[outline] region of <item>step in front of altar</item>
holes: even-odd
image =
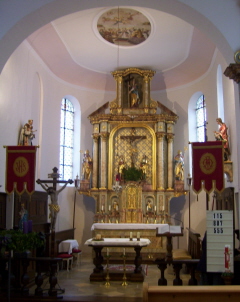
[[[108,271],[107,273],[107,267],[105,264],[102,274],[96,274],[92,273],[90,276],[90,281],[102,281],[106,280],[107,274],[109,278],[110,283],[112,281],[123,281],[124,275],[124,266],[120,264],[120,265],[113,264],[113,265],[109,264]],[[125,273],[126,281],[133,282],[144,282],[144,279],[147,274],[148,265],[143,265],[141,266],[142,268],[141,272],[138,273],[134,273],[134,270],[135,266],[131,264],[126,264],[125,267]]]

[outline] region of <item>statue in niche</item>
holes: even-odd
[[[140,99],[139,95],[138,86],[136,82],[135,84],[135,79],[133,79],[131,87],[129,83],[129,86],[130,103],[130,106],[131,108],[138,107],[140,103]]]
[[[174,157],[175,171],[175,179],[181,181],[185,180],[184,179],[184,158],[181,150],[178,150],[178,154]]]
[[[123,107],[126,108],[138,108],[142,107],[142,78],[140,75],[131,73],[127,75],[124,80],[123,93]]]

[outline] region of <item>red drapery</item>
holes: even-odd
[[[36,150],[37,146],[6,146],[6,180],[5,189],[6,193],[10,194],[14,191],[21,195],[25,191],[29,194],[33,193],[35,189],[35,174],[36,154]]]
[[[222,141],[209,141],[207,142],[201,142],[203,143],[198,142],[192,143],[193,170],[193,190],[198,194],[203,188],[208,194],[214,189],[220,192],[224,189],[224,179],[223,158],[223,154],[224,150]]]

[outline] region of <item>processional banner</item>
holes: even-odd
[[[35,176],[36,154],[36,150],[37,146],[6,146],[6,177],[5,190],[7,194],[11,194],[13,191],[20,195],[26,191],[29,195],[33,193],[35,189]]]
[[[208,194],[214,189],[220,192],[224,189],[224,179],[223,158],[223,154],[224,150],[222,141],[210,141],[206,142],[198,142],[192,143],[192,148],[193,170],[193,190],[198,194],[203,188]]]

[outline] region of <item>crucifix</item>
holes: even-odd
[[[51,199],[51,203],[49,205],[50,214],[49,216],[51,219],[51,256],[54,256],[55,252],[55,226],[58,212],[60,211],[60,208],[58,204],[58,196],[61,191],[68,185],[66,184],[72,184],[73,180],[70,179],[66,181],[64,180],[57,180],[60,176],[56,167],[53,168],[53,173],[48,174],[48,178],[52,178],[52,180],[41,180],[39,178],[36,182],[47,192]],[[57,186],[58,182],[60,184],[64,184],[62,188],[58,190],[57,191]],[[52,186],[51,187],[46,184],[52,184]]]
[[[130,143],[131,147],[131,167],[134,167],[134,154],[137,153],[137,149],[136,144],[143,139],[146,139],[146,136],[139,136],[135,135],[136,131],[136,130],[133,126],[131,130],[131,135],[125,136],[120,136],[121,139],[126,140]]]

